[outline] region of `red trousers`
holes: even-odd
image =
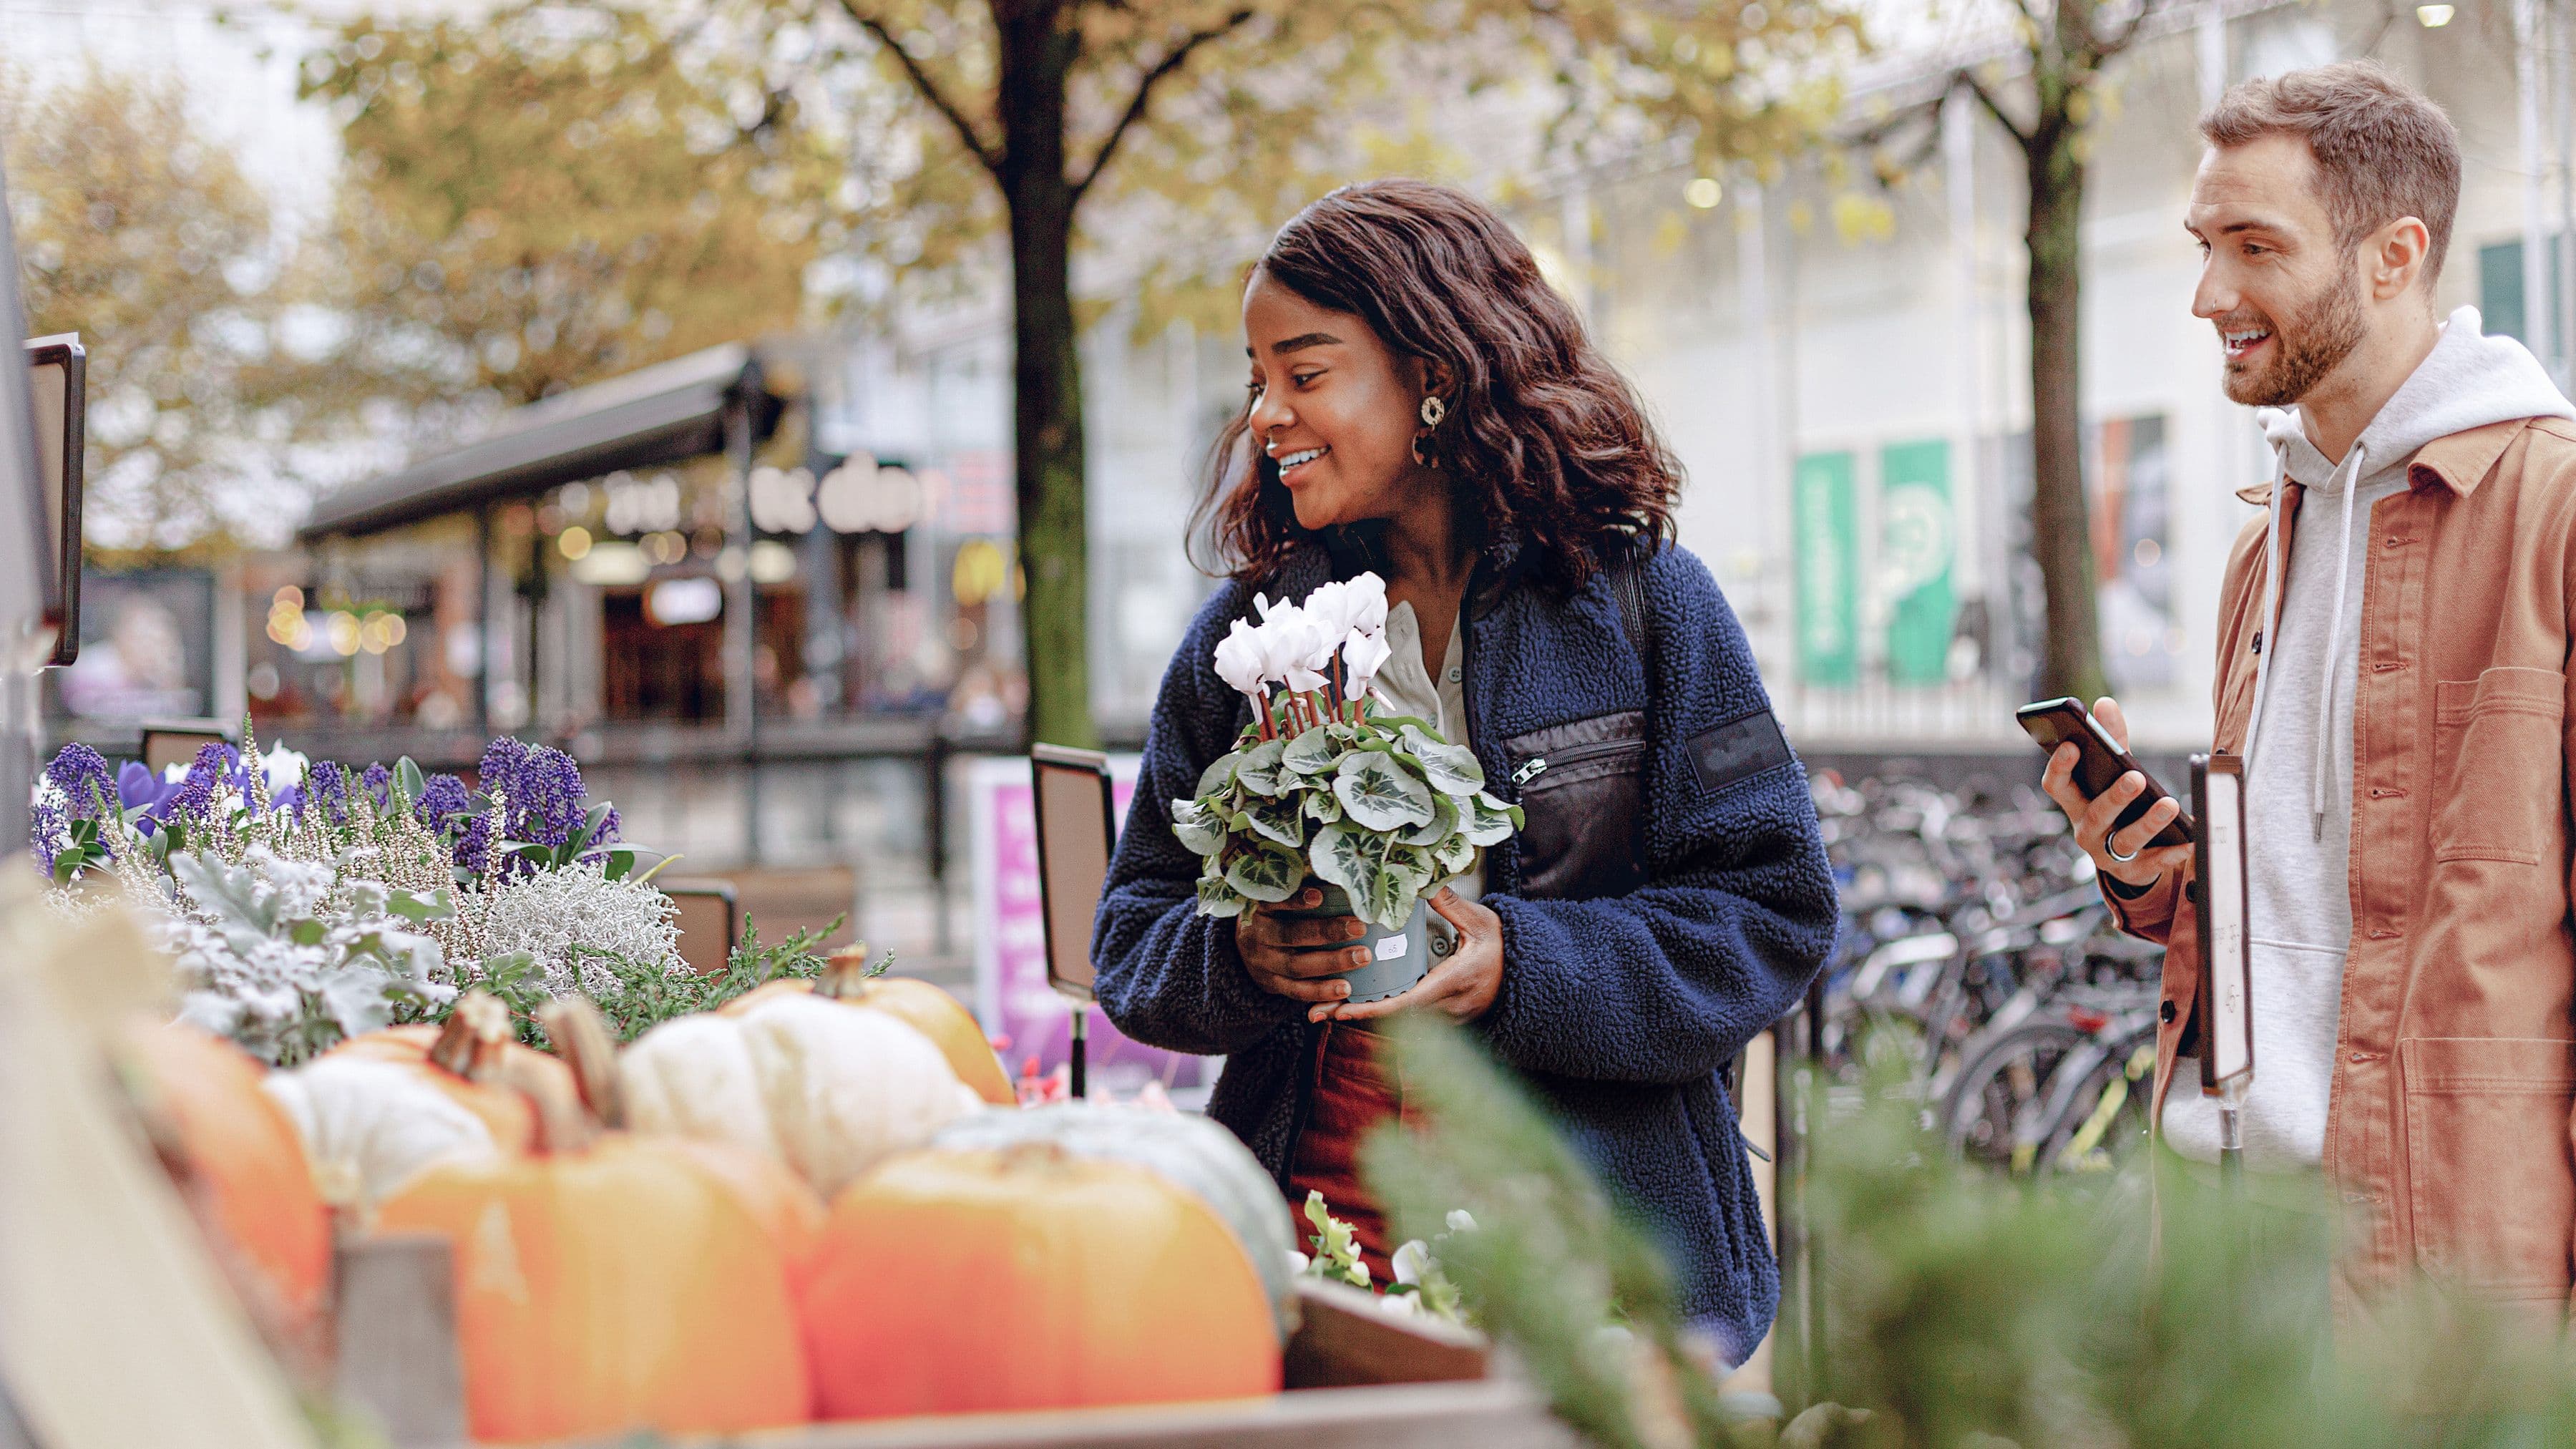
[[[1314,1230],[1303,1214],[1309,1191],[1320,1191],[1331,1214],[1350,1223],[1376,1286],[1392,1282],[1390,1258],[1394,1246],[1383,1216],[1360,1176],[1359,1152],[1369,1133],[1383,1120],[1404,1120],[1404,1093],[1399,1071],[1384,1059],[1381,1039],[1363,1023],[1326,1022],[1317,1037],[1313,1067],[1313,1088],[1303,1129],[1292,1150],[1290,1192],[1301,1250],[1311,1253]]]

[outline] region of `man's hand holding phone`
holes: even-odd
[[[2157,801],[2143,816],[2125,827],[2114,829],[2118,816],[2147,789],[2146,775],[2134,770],[2124,773],[2101,795],[2087,799],[2073,777],[2081,750],[2071,741],[2055,748],[2042,778],[2043,789],[2072,822],[2077,843],[2092,858],[2098,870],[2136,891],[2151,886],[2168,871],[2181,872],[2194,850],[2190,842],[2152,847],[2148,843],[2183,813],[2180,802],[2170,797]],[[2106,696],[2096,701],[2091,714],[2107,735],[2125,751],[2129,735],[2124,716],[2115,699]]]

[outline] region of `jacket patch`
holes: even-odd
[[[1792,763],[1792,755],[1774,715],[1766,709],[1724,723],[1687,740],[1686,747],[1703,791],[1713,793],[1765,771]]]

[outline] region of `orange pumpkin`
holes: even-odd
[[[894,1158],[854,1183],[837,1198],[803,1310],[819,1413],[828,1418],[1035,1409],[1252,1397],[1281,1388],[1281,1349],[1264,1285],[1227,1227],[1201,1200],[1142,1166],[1075,1155],[1035,1142],[992,1151],[927,1150]]]
[[[865,942],[833,953],[824,971],[812,979],[785,979],[766,983],[718,1007],[719,1014],[740,1015],[778,994],[808,991],[833,999],[886,1012],[918,1030],[940,1049],[960,1081],[990,1105],[1016,1106],[1017,1094],[1002,1064],[975,1017],[954,996],[928,981],[870,973]]]
[[[728,1433],[801,1422],[811,1398],[795,1310],[779,1249],[739,1196],[683,1144],[602,1131],[569,1088],[569,1074],[527,1070],[522,1063],[507,1074],[540,1115],[539,1150],[530,1156],[445,1164],[426,1171],[378,1212],[380,1230],[437,1233],[451,1242],[469,1428],[477,1441],[511,1442],[604,1436],[645,1428],[668,1434]]]
[[[822,1201],[795,1171],[777,1158],[729,1143],[698,1138],[656,1135],[655,1140],[677,1147],[735,1196],[779,1250],[792,1289],[801,1291],[821,1245],[827,1214]],[[586,1107],[607,1127],[623,1131],[629,1127],[616,1060],[617,1048],[603,1019],[587,1001],[568,999],[549,1006],[541,1015]]]
[[[116,1035],[114,1060],[145,1125],[147,1136],[204,1229],[228,1278],[257,1321],[285,1342],[305,1351],[319,1351],[328,1307],[332,1248],[328,1210],[315,1189],[296,1130],[284,1111],[261,1090],[262,1065],[230,1043],[187,1026],[138,1023]]]
[[[387,1028],[350,1038],[324,1055],[381,1060],[417,1068],[422,1077],[485,1123],[498,1147],[509,1154],[527,1151],[534,1137],[537,1123],[528,1098],[499,1080],[513,1073],[559,1074],[567,1090],[571,1084],[563,1062],[518,1042],[506,1007],[496,998],[476,988],[458,998],[445,1024]]]

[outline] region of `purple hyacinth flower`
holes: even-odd
[[[237,752],[229,745],[212,742],[202,745],[181,782],[163,809],[163,819],[181,816],[200,821],[211,819],[225,791],[247,794],[248,781]]]
[[[456,865],[477,876],[488,875],[493,868],[494,844],[498,837],[495,814],[488,812],[472,817],[453,849],[453,858]]]
[[[479,772],[484,793],[503,802],[507,811],[502,826],[510,839],[553,847],[567,842],[583,820],[583,785],[578,766],[568,755],[546,746],[532,746],[508,736],[493,740],[482,759]]]
[[[350,772],[335,761],[324,760],[313,764],[309,774],[310,798],[324,811],[330,823],[336,826],[345,826],[348,822],[349,803],[353,782]]]
[[[119,794],[114,776],[98,752],[85,744],[67,744],[47,766],[46,776],[64,795],[69,819],[98,819],[105,813],[118,812]]]
[[[369,765],[361,776],[361,785],[373,798],[380,808],[389,805],[392,776],[391,770],[379,761]]]
[[[422,798],[414,805],[415,816],[433,830],[445,830],[457,817],[469,812],[472,803],[469,792],[460,778],[452,774],[439,774],[425,779]]]

